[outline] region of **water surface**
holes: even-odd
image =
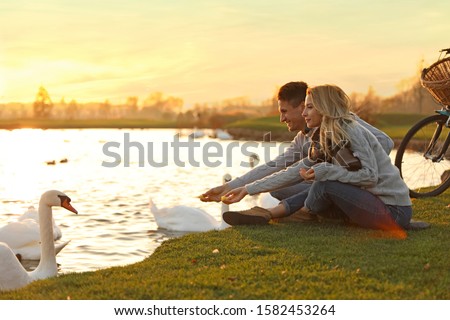
[[[130,147],[130,160],[125,163],[125,140],[126,133],[130,142],[139,142],[147,153],[152,142],[151,154],[153,163],[162,163],[164,153],[162,141],[173,142],[176,130],[130,130],[108,129],[58,130],[22,129],[12,131],[0,130],[0,145],[2,149],[0,160],[0,200],[2,212],[0,219],[1,226],[23,214],[30,205],[37,206],[41,194],[48,189],[61,190],[71,197],[73,206],[79,211],[77,215],[58,207],[53,210],[55,220],[62,230],[62,240],[71,242],[57,256],[61,273],[94,270],[111,266],[124,265],[139,261],[150,255],[164,240],[183,234],[159,229],[148,207],[150,196],[159,207],[173,206],[180,204],[201,207],[220,220],[221,205],[214,203],[202,203],[196,197],[210,187],[220,184],[225,172],[235,177],[249,171],[248,166],[243,166],[241,162],[248,164],[248,153],[255,152],[263,159],[274,156],[279,153],[279,148],[255,143],[242,150],[242,142],[217,140],[206,137],[195,140],[200,144],[191,155],[187,148],[179,150],[178,158],[174,157],[173,150],[169,150],[167,165],[157,167],[148,164],[148,154],[144,156],[138,147]],[[113,156],[104,153],[104,144],[110,142],[120,143],[121,148],[110,148],[109,151],[118,154],[123,162],[114,168],[102,166],[102,162],[114,162]],[[203,161],[201,155],[207,142],[223,149],[223,155],[208,157],[209,163]],[[247,197],[242,203],[236,204],[234,208],[243,209],[255,205],[257,198]],[[215,168],[211,163],[217,166],[217,161],[223,163]],[[184,135],[180,141],[188,141]],[[208,152],[214,154],[212,146]],[[179,165],[184,162],[184,167]]]

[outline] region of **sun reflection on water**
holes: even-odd
[[[159,207],[168,207],[181,204],[200,207],[220,220],[220,204],[199,202],[197,196],[209,188],[221,183],[223,174],[227,172],[234,176],[242,175],[250,169],[240,165],[241,161],[248,162],[248,156],[243,154],[239,148],[234,148],[232,154],[232,167],[221,166],[209,167],[202,162],[197,149],[194,155],[200,164],[199,168],[188,163],[188,150],[180,150],[179,159],[186,162],[185,167],[177,166],[171,156],[167,166],[153,167],[146,163],[140,168],[138,147],[130,150],[130,167],[125,167],[123,162],[115,168],[102,167],[102,161],[112,161],[104,153],[103,146],[109,142],[118,142],[123,147],[125,133],[129,133],[131,140],[145,144],[152,141],[155,155],[162,153],[162,141],[174,142],[175,130],[124,130],[114,129],[56,130],[22,129],[12,131],[0,130],[0,145],[3,151],[0,160],[0,198],[3,213],[0,217],[1,226],[23,214],[30,205],[38,206],[40,194],[49,189],[61,190],[72,198],[72,203],[79,212],[77,216],[61,208],[54,208],[54,217],[63,234],[62,241],[72,240],[56,257],[62,272],[84,271],[137,262],[148,256],[166,239],[183,235],[158,229],[153,217],[149,212],[148,203],[150,196]],[[207,142],[213,142],[225,149],[232,141],[220,141],[208,138],[198,139],[202,146]],[[246,208],[255,204],[254,198],[248,197],[242,203],[236,204],[235,208]],[[123,158],[123,148],[113,149]],[[263,158],[264,149],[253,148]],[[225,162],[223,156],[212,158]],[[273,147],[272,154],[277,154],[278,150]]]

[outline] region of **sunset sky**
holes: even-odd
[[[440,49],[450,47],[450,0],[315,0],[205,0],[201,1],[183,0],[1,0],[0,5],[0,103],[16,101],[25,102],[33,101],[40,85],[45,87],[54,101],[75,99],[80,102],[109,100],[114,103],[124,102],[128,96],[137,96],[141,101],[152,92],[160,91],[183,99],[187,108],[196,102],[209,103],[244,95],[257,102],[270,97],[276,88],[288,81],[303,80],[311,84],[335,83],[348,92],[366,92],[371,85],[379,95],[387,96],[396,92],[396,85],[403,79],[414,76],[422,57],[428,66],[438,58]]]

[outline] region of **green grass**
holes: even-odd
[[[376,121],[375,126],[383,131],[387,134],[393,139],[401,139],[405,136],[407,132],[414,124],[428,116],[433,114],[426,115],[416,114],[381,114],[376,116]]]
[[[272,116],[268,117],[264,117],[251,119],[242,120],[234,122],[226,126],[228,128],[245,128],[258,130],[265,131],[287,131],[286,124],[279,122],[279,116]]]
[[[20,290],[0,293],[0,299],[104,299],[450,299],[450,236],[449,215],[450,191],[438,197],[414,201],[414,218],[432,222],[431,228],[420,231],[410,231],[407,238],[403,240],[389,238],[384,232],[351,227],[329,222],[301,224],[281,223],[264,226],[242,226],[220,231],[192,234],[166,241],[150,256],[141,262],[123,267],[115,267],[94,272],[66,274],[58,277],[35,282]],[[115,249],[105,247],[105,251]]]
[[[416,123],[429,115],[410,114],[380,114],[376,116],[376,120],[375,126],[382,130],[392,138],[395,139],[402,139],[410,128]],[[286,131],[287,129],[285,124],[279,122],[279,116],[272,116],[270,117],[264,117],[260,118],[243,120],[234,122],[228,125],[227,128],[248,128],[256,130],[265,131],[271,130],[272,131]]]
[[[376,115],[376,125],[380,127],[387,127],[393,125],[410,127],[411,126],[420,120],[432,114],[413,114],[393,113],[382,114]]]

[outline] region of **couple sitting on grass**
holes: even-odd
[[[256,224],[266,224],[272,219],[297,221],[314,220],[319,216],[334,218],[341,218],[350,223],[366,228],[385,230],[399,237],[406,237],[405,229],[409,229],[412,211],[408,188],[401,178],[398,170],[392,163],[388,155],[393,147],[393,142],[388,136],[350,112],[350,100],[343,90],[333,85],[324,85],[308,88],[305,82],[290,82],[281,87],[278,94],[280,121],[286,123],[290,131],[300,131],[285,152],[272,161],[254,168],[247,173],[223,185],[208,190],[202,197],[202,201],[222,201],[228,204],[239,202],[247,195],[268,192],[280,201],[279,205],[268,209],[257,207],[242,211],[228,211],[223,214],[223,218],[229,225]]]

